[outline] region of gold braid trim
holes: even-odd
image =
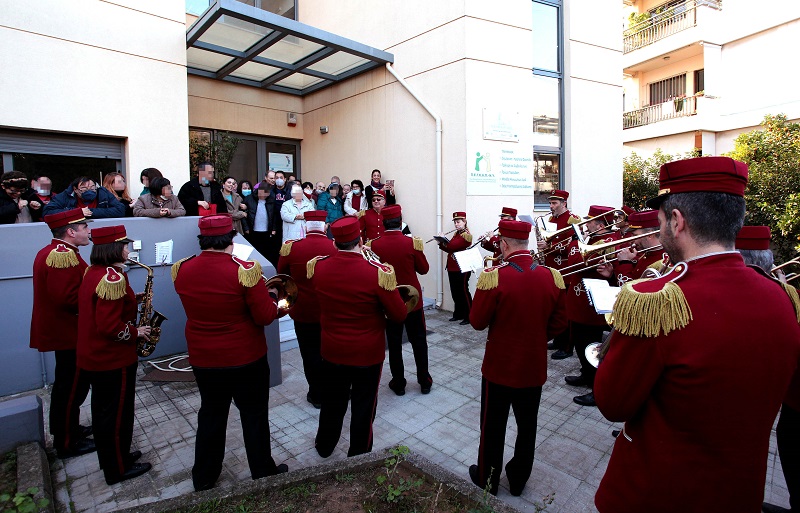
[[[477,290],[490,290],[498,287],[499,283],[499,272],[497,268],[493,268],[491,269],[487,269],[482,271],[478,278],[477,285]]]
[[[392,266],[388,264],[384,264],[382,267],[388,268],[388,271],[383,270],[380,266],[378,269],[378,282],[380,287],[388,291],[394,291],[397,287],[396,275]]]
[[[424,249],[424,244],[423,240],[419,237],[414,236],[416,237],[411,238],[413,239],[413,249],[419,251],[423,251]]]
[[[374,239],[368,239],[364,244],[364,246],[369,247],[373,246],[372,245],[373,240],[376,240]]]
[[[364,210],[359,210],[356,215],[357,218],[360,218],[364,216],[366,211]]]
[[[570,215],[566,223],[570,225],[579,223],[581,221],[580,218]]]
[[[798,295],[798,291],[792,286],[788,284],[780,282],[780,284],[789,297],[795,310],[796,316],[798,323],[800,323],[800,295]]]
[[[312,279],[314,275],[315,269],[316,264],[319,259],[319,257],[314,257],[307,262],[307,279]]]
[[[280,256],[289,256],[291,251],[292,246],[294,241],[292,240],[287,240],[282,246],[280,250]]]
[[[548,268],[552,275],[554,280],[555,285],[562,290],[566,289],[565,283],[561,274],[557,269],[553,268]]]
[[[108,274],[103,277],[99,282],[96,288],[96,293],[100,299],[109,300],[117,300],[125,296],[126,292],[126,280],[124,276],[121,272],[117,272],[121,279],[115,282],[112,282],[107,279]]]
[[[636,280],[627,283],[620,292],[613,309],[614,321],[614,328],[624,335],[644,337],[655,337],[661,334],[667,335],[671,331],[683,328],[692,320],[692,312],[682,291],[678,285],[672,282],[667,282],[659,292],[644,293],[634,290],[632,286],[644,280]]]
[[[462,233],[461,236],[466,240],[468,244],[471,244],[473,240],[473,238],[472,234],[468,233]]]
[[[238,277],[239,283],[248,288],[254,287],[256,285],[262,280],[262,268],[260,263],[256,261],[252,261],[253,265],[249,270],[240,265],[238,271]]]
[[[186,261],[192,258],[196,255],[192,255],[188,257],[186,257],[174,263],[171,267],[171,276],[173,283],[177,279],[178,273],[181,265]]]
[[[66,251],[58,251],[54,248],[48,255],[46,259],[46,265],[49,267],[63,269],[77,266],[79,263],[77,256],[73,250],[69,249]]]

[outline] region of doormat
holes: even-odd
[[[189,369],[191,366],[186,355],[168,358],[163,360],[155,360],[151,362],[145,362],[145,375],[141,379],[142,381],[165,382],[187,382],[196,381],[192,371],[181,370],[184,369]]]

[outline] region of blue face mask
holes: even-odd
[[[203,177],[201,178],[200,179],[200,183],[203,185],[207,185],[209,184],[209,180],[207,178]]]
[[[252,191],[248,189],[244,190],[242,190],[242,196],[246,197],[250,195]]]
[[[85,202],[90,203],[95,200],[97,196],[97,192],[93,190],[87,190],[81,194],[81,199]]]
[[[355,195],[359,195],[361,194],[361,190],[359,189],[353,189],[354,196]]]

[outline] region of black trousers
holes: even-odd
[[[778,451],[790,498],[791,512],[800,512],[800,440],[797,435],[800,431],[800,412],[783,403],[780,416],[776,430]]]
[[[322,358],[320,353],[321,339],[321,325],[318,323],[305,323],[294,321],[295,331],[303,364],[304,373],[309,386],[308,399],[315,403],[322,403],[322,389],[324,385],[321,378],[322,366]]]
[[[89,380],[85,372],[76,367],[76,350],[55,350],[55,379],[52,387],[49,420],[51,434],[54,438],[54,448],[58,450],[67,450],[79,440],[79,426],[80,408],[88,394],[90,387]]]
[[[590,387],[592,388],[596,372],[596,368],[591,365],[586,358],[585,353],[585,349],[590,343],[602,341],[602,334],[610,328],[606,325],[595,326],[574,322],[570,322],[570,327],[571,337],[581,364],[581,375],[587,378]]]
[[[514,447],[514,455],[506,467],[506,475],[512,487],[523,487],[529,478],[531,473],[534,460],[538,412],[543,387],[514,388],[492,383],[482,377],[481,412],[481,433],[478,457],[478,475],[480,484],[485,487],[491,473],[491,493],[497,493],[502,468],[507,424],[510,408],[513,408],[517,426],[517,435]]]
[[[254,362],[243,366],[220,368],[193,368],[201,398],[195,448],[195,461],[192,471],[193,483],[196,490],[206,489],[214,485],[220,475],[225,451],[227,423],[232,400],[240,412],[245,448],[252,479],[256,479],[276,473],[276,465],[271,455],[268,411],[270,371],[266,355]]]
[[[280,248],[280,236],[276,235],[271,235],[271,231],[263,232],[259,232],[251,230],[249,237],[250,242],[256,250],[276,267],[278,255]]]
[[[350,447],[348,451],[348,457],[370,452],[373,444],[372,425],[376,414],[378,391],[383,365],[379,364],[364,367],[333,364],[323,359],[323,377],[325,385],[318,429],[315,441],[316,450],[323,457],[330,457],[341,436],[344,416],[348,407],[348,396],[351,406]]]
[[[567,353],[572,353],[574,347],[571,339],[569,327],[562,332],[554,337],[553,342],[556,349],[561,350]]]
[[[404,325],[413,351],[417,375],[417,381],[422,385],[427,385],[433,383],[428,368],[428,351],[425,320],[423,310],[419,309],[408,314],[404,322],[398,323],[387,320],[386,327],[391,375],[393,380],[405,385],[404,369],[402,349],[402,336]]]
[[[454,303],[454,310],[453,317],[457,319],[468,319],[472,302],[472,298],[468,283],[472,272],[463,273],[456,271],[448,271],[448,275],[451,293]]]
[[[91,406],[94,439],[97,449],[97,458],[107,480],[115,480],[131,467],[130,452],[134,419],[134,405],[137,362],[126,367],[105,371],[93,371],[81,370],[87,377],[92,389]]]

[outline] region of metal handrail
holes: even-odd
[[[650,124],[669,119],[696,115],[697,97],[691,96],[684,98],[678,98],[662,103],[623,113],[623,129],[633,128]]]
[[[696,9],[703,6],[717,9],[721,9],[721,0],[688,0],[683,3],[669,8],[665,13],[657,14],[652,18],[628,28],[624,32],[624,44],[623,53],[626,54],[665,38],[676,33],[693,27],[697,25],[697,14]],[[671,10],[673,14],[668,14]]]

